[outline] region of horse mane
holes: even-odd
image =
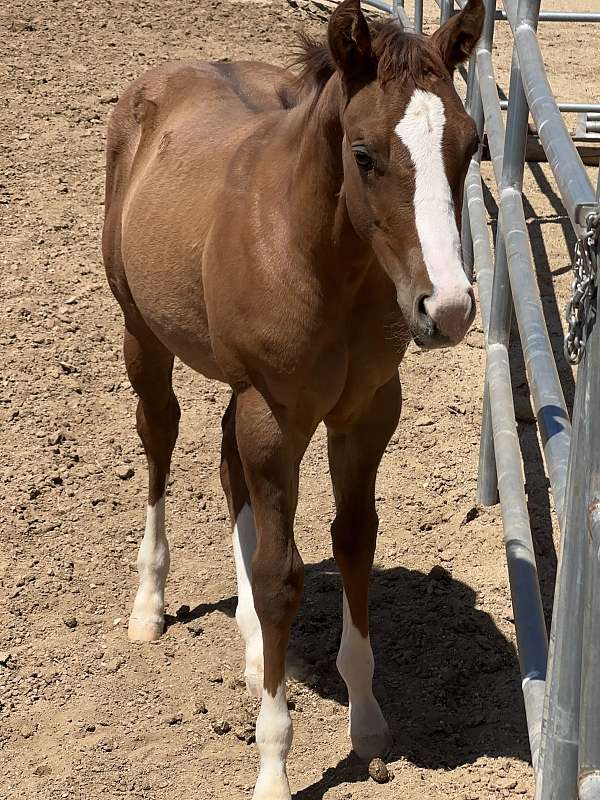
[[[417,87],[422,88],[427,75],[446,76],[447,71],[439,55],[426,36],[405,31],[399,23],[393,20],[372,22],[370,26],[372,49],[377,61],[377,77],[381,86],[402,76],[407,77],[413,81]],[[336,69],[335,63],[327,43],[319,41],[304,32],[298,32],[299,47],[289,67],[300,68],[294,93],[295,99],[287,92],[285,107],[290,107],[297,104],[307,92],[314,91],[319,95]]]

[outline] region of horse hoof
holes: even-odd
[[[129,619],[128,632],[128,637],[131,641],[144,642],[157,641],[161,636],[164,629],[164,622],[148,622],[132,617]]]
[[[389,753],[392,747],[393,741],[390,731],[387,727],[379,732],[361,735],[353,735],[351,738],[353,750],[361,760],[369,762],[374,758],[380,758],[384,759]]]
[[[245,672],[244,676],[247,690],[250,695],[258,699],[262,698],[264,679],[262,674],[260,674]]]

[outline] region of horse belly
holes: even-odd
[[[161,170],[149,170],[129,200],[123,221],[122,249],[125,273],[134,302],[145,322],[161,342],[182,361],[195,370],[211,378],[223,379],[213,355],[206,311],[202,278],[202,255],[210,218],[210,196],[216,190],[209,184],[190,187],[188,181],[177,180],[177,172],[164,174]]]

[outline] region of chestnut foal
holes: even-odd
[[[246,645],[246,680],[249,691],[263,698],[255,733],[261,761],[254,800],[289,800],[286,758],[293,736],[286,702],[285,667],[289,630],[300,601],[304,568],[293,537],[300,461],[319,422],[327,426],[330,467],[337,512],[332,527],[333,551],[343,579],[343,631],[337,666],[349,689],[351,745],[362,758],[384,755],[390,744],[388,728],[372,691],[373,659],[368,630],[368,585],[378,525],[374,499],[376,475],[382,454],[399,420],[402,397],[397,369],[411,336],[422,348],[449,346],[461,341],[474,316],[474,295],[462,269],[459,234],[463,184],[470,157],[479,143],[475,128],[453,87],[454,67],[469,56],[480,34],[484,14],[481,0],[474,0],[430,37],[405,33],[394,21],[369,27],[356,0],[344,0],[329,18],[327,46],[305,39],[300,78],[280,68],[256,63],[193,63],[159,66],[135,82],[122,95],[111,118],[107,148],[106,214],[102,247],[110,286],[125,315],[124,355],[130,380],[138,396],[137,427],[148,459],[149,489],[146,527],[138,556],[139,585],[129,623],[130,639],[148,641],[161,636],[164,620],[164,587],[170,562],[165,529],[165,489],[181,413],[171,384],[174,355],[203,375],[230,384],[233,396],[224,417],[221,474],[231,516],[238,587],[237,621]]]

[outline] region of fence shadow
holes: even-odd
[[[402,567],[374,570],[371,587],[371,639],[376,662],[375,691],[395,738],[391,760],[403,758],[422,768],[447,769],[474,762],[483,755],[513,757],[529,762],[529,751],[519,678],[519,669],[516,652],[489,615],[476,607],[476,591],[437,566],[428,574]],[[288,672],[323,697],[347,706],[347,691],[334,665],[341,633],[341,581],[332,558],[306,567],[303,604],[292,629]],[[334,767],[328,768],[318,782],[297,793],[294,800],[320,800],[331,787],[367,779],[366,768],[351,752]],[[234,615],[235,597],[204,604],[190,611],[191,619],[218,611]]]

